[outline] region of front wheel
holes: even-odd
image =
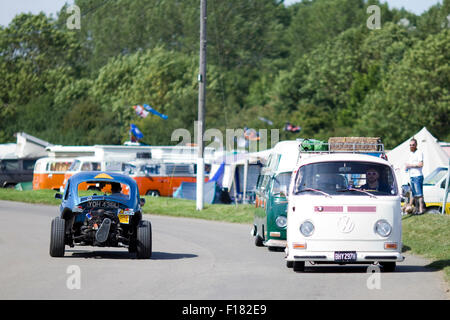
[[[396,262],[380,262],[381,267],[382,265],[382,270],[385,272],[394,272],[396,268]]]
[[[146,220],[141,220],[137,228],[137,234],[136,253],[138,259],[150,259],[152,252],[152,230],[150,222]]]
[[[305,262],[303,261],[294,261],[293,264],[293,270],[296,272],[303,272],[305,269]]]
[[[264,246],[263,240],[262,237],[257,234],[255,237],[255,246],[260,247]]]
[[[57,217],[52,220],[51,226],[50,249],[50,256],[55,257],[63,257],[65,252],[65,220],[59,217]]]

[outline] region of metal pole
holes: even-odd
[[[244,166],[244,175],[243,179],[244,179],[243,185],[244,183],[243,190],[243,204],[247,204],[248,203],[247,198],[247,186],[248,172],[249,160],[247,159],[245,159]]]
[[[198,112],[197,147],[198,147],[197,168],[197,174],[196,205],[198,211],[203,209],[204,166],[204,147],[203,140],[205,112],[206,98],[206,63],[207,41],[206,27],[207,17],[207,0],[201,0],[200,11],[200,52],[199,73],[198,77],[199,87]]]
[[[447,173],[447,177],[445,181],[446,185],[445,184],[445,189],[443,199],[442,212],[440,213],[445,214],[446,212],[446,206],[448,193],[449,189],[450,173],[450,158],[449,160],[448,170]]]

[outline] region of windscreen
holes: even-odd
[[[272,192],[275,195],[286,195],[289,188],[291,177],[292,172],[284,172],[286,173],[281,173],[274,177]]]
[[[393,195],[397,195],[397,189],[392,169],[386,165],[378,164],[367,162],[345,161],[337,161],[335,162],[323,162],[310,164],[303,166],[298,170],[294,190],[295,194],[304,192],[320,194],[320,192],[332,195]]]
[[[94,196],[102,196],[117,197],[126,200],[130,200],[130,188],[127,184],[115,182],[109,182],[100,181],[102,182],[94,181],[86,181],[78,184],[77,189],[79,197]]]
[[[423,184],[426,185],[434,185],[440,181],[443,177],[447,175],[447,168],[444,168],[440,167],[442,168],[437,168],[430,174],[425,178]]]

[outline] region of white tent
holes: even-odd
[[[424,127],[417,133],[392,150],[387,153],[388,161],[393,165],[399,186],[409,183],[409,178],[408,174],[405,170],[405,163],[407,162],[410,150],[409,147],[409,141],[413,138],[417,139],[418,146],[418,150],[422,151],[424,155],[424,166],[422,170],[425,177],[438,167],[447,167],[449,162],[449,157],[440,145],[437,139]]]

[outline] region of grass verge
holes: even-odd
[[[445,275],[446,281],[450,284],[450,215],[424,214],[426,215],[415,216],[407,215],[402,218],[403,234],[402,239],[404,246],[404,251],[425,257],[433,261],[427,267],[439,270],[443,270]]]

